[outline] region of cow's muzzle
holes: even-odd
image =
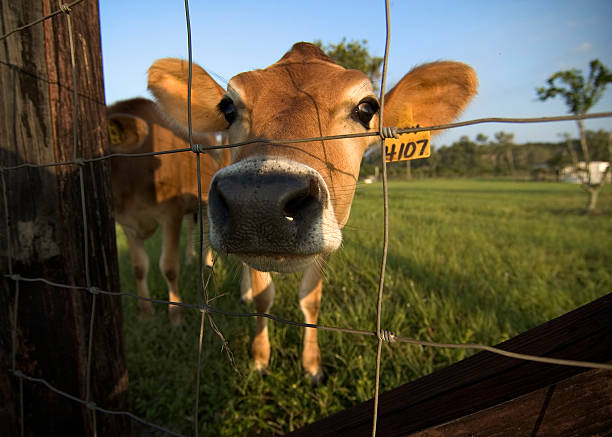
[[[251,158],[234,164],[219,171],[212,180],[208,200],[208,209],[211,245],[217,251],[236,255],[258,270],[292,271],[302,268],[316,256],[333,251],[340,246],[341,234],[331,205],[328,188],[319,173],[304,164],[282,159]]]

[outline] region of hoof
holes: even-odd
[[[138,308],[139,318],[142,319],[148,319],[152,317],[153,313],[153,307],[151,302],[147,301],[139,300],[138,303]]]
[[[249,291],[241,295],[241,302],[247,304],[252,302],[253,300],[252,296],[252,292],[250,289]]]
[[[310,379],[311,384],[315,386],[318,386],[324,382],[325,377],[323,372],[321,368],[314,373],[308,372],[307,371],[307,375]]]
[[[197,258],[197,255],[195,251],[186,253],[185,260],[186,265],[190,265],[194,264]]]
[[[254,372],[259,375],[264,376],[266,373],[267,375],[268,367],[269,366],[262,364],[258,363],[254,363],[253,368]]]
[[[182,307],[171,305],[168,309],[170,322],[173,326],[177,326],[181,324],[183,320],[183,314],[184,312]]]
[[[211,265],[204,265],[203,268],[202,277],[204,281],[205,282],[206,282],[208,277],[212,274],[213,270],[213,266]]]

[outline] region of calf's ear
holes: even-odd
[[[398,84],[385,95],[384,118],[384,126],[408,127],[399,125],[404,120],[410,120],[410,111],[414,123],[423,127],[449,123],[459,116],[476,93],[478,82],[476,74],[471,67],[463,63],[448,61],[440,61],[421,65],[414,68],[402,78]],[[433,130],[432,135],[441,132]]]
[[[172,58],[157,59],[148,70],[148,89],[152,92],[161,108],[178,126],[184,132],[188,132],[188,113],[187,108],[188,96],[188,62],[180,59]],[[227,122],[217,107],[224,93],[223,89],[210,77],[206,71],[196,64],[192,64],[192,93],[191,97],[192,130],[200,132],[207,132],[223,130],[227,128]]]
[[[147,122],[142,118],[128,114],[117,113],[107,115],[107,122],[110,144],[111,142],[111,151],[115,153],[129,153],[139,148],[145,141],[149,133],[149,127]]]

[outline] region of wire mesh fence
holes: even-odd
[[[14,305],[11,322],[11,367],[8,371],[18,379],[21,415],[20,430],[23,436],[25,427],[23,412],[23,382],[40,385],[65,398],[82,405],[88,410],[91,429],[96,434],[98,414],[123,415],[139,423],[170,435],[182,435],[138,417],[130,412],[110,410],[96,404],[91,392],[92,366],[92,345],[94,333],[97,296],[102,295],[130,298],[168,306],[177,306],[201,313],[195,389],[194,434],[199,435],[198,419],[199,379],[202,356],[203,327],[208,315],[216,314],[224,316],[245,318],[262,317],[284,324],[300,328],[312,328],[351,335],[374,336],[377,340],[376,375],[372,424],[372,436],[376,435],[381,352],[382,342],[411,344],[429,347],[483,350],[508,357],[551,364],[612,370],[612,364],[597,363],[520,354],[481,344],[457,344],[432,342],[399,336],[381,327],[382,299],[384,288],[385,268],[389,235],[387,182],[384,146],[384,138],[394,137],[402,133],[447,129],[474,124],[491,123],[538,123],[606,117],[612,117],[612,112],[570,116],[527,118],[488,118],[458,122],[437,126],[410,128],[383,128],[384,115],[382,111],[389,51],[390,21],[388,2],[386,2],[387,40],[384,57],[381,90],[381,110],[378,131],[365,133],[294,139],[259,139],[225,145],[206,146],[192,142],[191,95],[192,58],[189,2],[185,0],[185,9],[189,59],[188,118],[190,147],[166,151],[139,154],[115,153],[86,158],[78,155],[78,142],[79,98],[76,62],[76,52],[72,33],[71,10],[84,1],[79,0],[68,4],[60,4],[57,10],[28,24],[16,28],[1,36],[0,40],[14,38],[31,27],[55,17],[64,15],[67,25],[71,59],[73,106],[72,159],[61,162],[34,163],[26,162],[18,165],[0,167],[0,182],[5,221],[4,226],[7,238],[8,272],[5,277],[14,283]],[[383,183],[384,239],[378,289],[376,331],[371,331],[299,322],[284,319],[271,314],[253,312],[241,313],[222,310],[211,305],[208,290],[214,267],[204,278],[203,261],[202,188],[200,178],[200,154],[223,148],[234,148],[256,143],[286,144],[362,137],[373,136],[381,138],[381,159]],[[84,174],[85,168],[116,157],[129,158],[170,154],[173,153],[193,153],[197,162],[200,229],[199,280],[198,303],[193,304],[148,298],[136,294],[102,289],[92,281],[89,270],[90,256],[87,235],[88,218],[85,191],[93,187],[86,186]],[[76,165],[78,172],[82,221],[84,229],[83,252],[85,271],[85,283],[79,285],[59,283],[42,277],[26,277],[13,272],[12,246],[15,236],[11,234],[7,181],[13,173],[29,168],[50,168]],[[89,314],[89,333],[84,376],[86,389],[84,398],[77,397],[53,385],[45,379],[33,377],[18,367],[16,358],[19,348],[18,336],[20,297],[20,287],[21,283],[40,283],[62,290],[91,294],[92,298]],[[211,317],[208,321],[222,338]]]

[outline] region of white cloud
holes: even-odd
[[[581,53],[590,52],[593,48],[592,44],[587,42],[585,42],[572,50],[577,53]]]

